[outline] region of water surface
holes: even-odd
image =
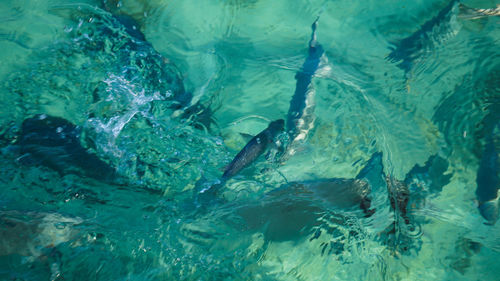
[[[1,1],[0,6],[0,107],[1,162],[0,177],[0,280],[458,280],[495,280],[499,274],[500,237],[497,225],[485,225],[475,203],[476,177],[487,138],[500,117],[499,17],[484,17],[476,20],[462,19],[456,2],[445,16],[437,17],[450,1],[238,1],[138,1],[85,1],[44,0],[36,1]],[[270,120],[285,119],[296,84],[295,77],[307,56],[312,22],[320,15],[317,36],[326,54],[312,82],[316,90],[315,126],[300,149],[285,162],[261,159],[226,183],[220,200],[202,208],[194,202],[197,185],[216,181],[247,140],[240,133],[255,135],[267,127]],[[40,114],[63,118],[77,128],[82,147],[116,170],[116,177],[105,180],[44,165],[29,155],[19,155],[16,146],[24,120]],[[359,208],[337,207],[317,196],[304,196],[284,188],[288,182],[335,178],[355,178],[375,152],[382,152],[383,174],[410,184],[409,225],[391,206],[384,179],[371,181],[372,216],[366,217]],[[116,17],[122,15],[132,18],[147,41],[125,27]],[[494,8],[497,1],[463,1],[469,7]],[[412,168],[425,166],[433,156],[441,159],[420,173]],[[435,19],[435,26],[426,30],[426,23]]]

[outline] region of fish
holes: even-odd
[[[322,45],[318,43],[316,36],[316,31],[319,19],[319,16],[312,25],[312,32],[309,44],[308,55],[299,72],[295,74],[296,83],[296,87],[290,103],[287,115],[286,130],[289,136],[289,142],[287,146],[284,158],[288,157],[295,154],[297,146],[303,143],[306,139],[309,133],[314,127],[315,117],[314,113],[315,105],[315,91],[312,80],[320,65],[324,52]]]
[[[304,231],[310,231],[321,223],[319,219],[326,211],[335,212],[335,224],[346,224],[347,216],[355,214],[357,210],[361,210],[364,217],[369,217],[376,212],[371,207],[371,190],[376,178],[382,179],[383,170],[380,153],[374,153],[360,173],[354,178],[326,178],[313,180],[289,182],[267,193],[254,204],[238,205],[235,212],[244,220],[246,227],[250,230],[264,229],[265,239],[271,241],[284,241],[297,239],[304,235]]]
[[[74,248],[73,242],[78,241],[81,235],[77,226],[85,221],[78,217],[69,217],[58,213],[34,212],[30,212],[14,210],[0,210],[0,259],[4,260],[22,257],[24,264],[29,264],[33,267],[38,264],[43,266],[50,274],[50,280],[60,280],[64,279],[61,272],[62,262],[62,254],[58,249],[59,245],[70,244]],[[20,269],[12,265],[9,270],[13,273]],[[2,264],[4,269],[6,264]]]
[[[296,82],[296,89],[291,101],[287,116],[286,131],[289,136],[290,142],[287,146],[287,150],[290,155],[294,154],[295,148],[292,147],[298,142],[304,141],[308,133],[313,127],[315,117],[313,113],[315,104],[314,99],[315,91],[312,85],[312,79],[320,64],[320,60],[324,53],[323,47],[317,42],[316,35],[316,30],[319,18],[319,16],[312,25],[312,32],[309,47],[308,56],[301,69],[295,76]],[[221,183],[232,177],[245,167],[254,162],[257,157],[261,155],[283,129],[284,127],[284,120],[280,119],[270,123],[267,128],[249,141],[226,168],[221,179]]]
[[[129,35],[132,40],[123,40],[118,44],[123,44],[120,48],[124,56],[120,59],[120,63],[124,65],[136,65],[140,70],[144,70],[143,75],[151,85],[157,85],[159,81],[167,81],[171,86],[172,97],[174,102],[171,107],[176,110],[182,109],[190,104],[193,94],[186,90],[183,83],[183,78],[178,67],[155,50],[151,43],[146,40],[146,37],[139,28],[139,24],[131,17],[125,14],[111,14],[111,22],[110,26],[102,25],[104,32],[110,36],[115,36],[113,28],[121,28]],[[131,51],[144,53],[146,55],[137,56]],[[129,69],[130,73],[135,73]]]
[[[428,49],[433,48],[434,45],[441,44],[458,33],[459,26],[455,25],[459,1],[455,0],[452,0],[435,16],[426,22],[417,30],[409,36],[402,39],[394,43],[395,47],[390,47],[391,51],[387,58],[390,62],[397,63],[397,66],[405,71],[405,73],[409,73],[415,63]]]
[[[39,257],[58,245],[75,239],[78,233],[74,226],[83,222],[83,219],[76,217],[67,217],[57,213],[31,212],[12,210],[2,210],[0,213],[0,244],[0,257],[12,255]]]
[[[391,51],[386,58],[391,62],[396,63],[399,68],[404,70],[406,74],[409,73],[417,60],[421,59],[424,54],[434,47],[444,43],[456,35],[460,31],[462,24],[457,20],[472,20],[479,19],[491,16],[500,16],[500,4],[496,8],[488,9],[478,9],[469,7],[461,3],[457,0],[452,0],[435,16],[426,22],[416,31],[409,36],[394,43],[395,47],[390,47]]]
[[[494,16],[500,16],[500,4],[499,4],[494,8],[481,9],[473,8],[467,6],[461,3],[460,6],[460,11],[459,18],[464,19],[471,20],[480,19],[485,17]]]
[[[177,111],[171,116],[178,117],[183,120],[189,120],[195,128],[199,129],[210,128],[215,121],[213,117],[213,112],[211,107],[203,104],[199,101],[197,102],[193,102],[193,94],[189,91],[185,90],[180,73],[177,69],[176,85],[179,85],[179,89],[174,92],[174,101],[172,108]],[[146,50],[152,60],[164,62],[169,61],[156,51],[151,43],[147,41],[146,37],[141,30],[141,25],[131,16],[125,13],[114,11],[104,4],[104,7],[112,16],[117,22],[123,26],[125,30],[134,40],[128,47],[132,50],[140,50],[146,48],[151,49],[151,51]],[[150,63],[147,58],[143,58],[146,64]],[[167,63],[174,66],[172,68],[178,69],[172,62]],[[164,77],[159,77],[167,80],[170,78]]]
[[[280,119],[271,122],[266,129],[261,132],[251,139],[234,158],[226,168],[222,176],[222,181],[225,181],[238,173],[243,169],[253,163],[259,156],[263,154],[272,143],[274,143],[275,138],[283,131],[284,125],[284,119]]]
[[[314,198],[319,202],[323,202],[338,208],[348,208],[358,206],[368,215],[371,215],[373,210],[370,210],[370,201],[367,196],[371,190],[369,183],[363,179],[327,178],[308,181],[303,181],[291,182],[277,190],[270,192],[269,195],[276,196],[280,196],[284,195],[288,196],[292,195],[296,197],[309,198]]]
[[[498,190],[500,187],[500,130],[500,122],[494,128],[492,132],[488,137],[486,142],[477,173],[476,180],[477,186],[475,194],[478,201],[478,208],[480,213],[486,221],[486,225],[494,225],[498,219],[499,213],[499,201]]]
[[[110,165],[105,162],[82,146],[80,141],[81,129],[77,126],[63,118],[42,114],[26,119],[23,121],[19,135],[10,149],[12,151],[17,151],[21,156],[17,158],[19,163],[29,165],[42,165],[57,171],[60,175],[75,174],[92,178],[104,181],[113,181],[117,176],[116,170]]]
[[[140,41],[149,44],[151,43],[147,42],[146,37],[142,31],[141,32],[139,24],[130,16],[125,14],[113,14],[113,16],[116,20],[122,24],[128,34],[132,37]]]
[[[284,120],[281,119],[270,122],[267,128],[262,131],[247,142],[247,143],[237,154],[225,169],[221,177],[216,181],[212,183],[208,182],[203,178],[196,182],[194,190],[194,197],[192,201],[198,207],[207,206],[218,200],[217,196],[220,190],[228,180],[253,163],[270,147],[271,147],[278,135],[282,133],[284,128]]]

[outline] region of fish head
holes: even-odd
[[[79,144],[80,129],[79,127],[64,119],[59,117],[55,117],[43,114],[41,114],[24,120],[21,127],[21,134],[17,141],[17,143],[23,146],[32,144],[36,145],[53,146],[68,144]]]
[[[284,121],[283,119],[280,119],[273,121],[269,124],[268,129],[269,132],[274,136],[275,136],[281,132],[283,131],[284,127]]]
[[[499,213],[498,210],[498,199],[488,201],[484,202],[480,202],[478,208],[481,214],[487,221],[485,224],[492,225],[497,221]]]

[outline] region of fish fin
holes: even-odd
[[[479,32],[483,30],[486,25],[488,21],[488,18],[476,18],[478,19],[469,20],[465,21],[465,19],[462,23],[464,29],[473,32]]]
[[[472,20],[486,18],[492,16],[498,16],[500,12],[500,8],[498,4],[496,9],[478,9],[469,7],[461,3],[459,5],[459,12],[458,17],[461,19],[468,20]]]
[[[429,189],[426,192],[435,193],[442,191],[443,186],[447,185],[451,181],[452,174],[447,174],[446,172],[448,169],[449,164],[445,159],[436,154],[429,157],[429,159],[425,162],[424,166],[415,165],[408,173],[404,181],[407,186],[411,187],[412,183],[417,183],[420,187],[422,184]]]
[[[410,196],[410,192],[407,185],[403,182],[396,179],[391,176],[387,176],[386,179],[387,188],[392,209],[395,211],[396,219],[399,215],[407,225],[410,224],[410,219],[408,216],[408,209]]]
[[[244,141],[248,143],[248,142],[255,136],[250,134],[244,133],[239,133],[240,135],[244,140]]]
[[[4,155],[11,155],[15,157],[15,156],[19,156],[21,153],[21,147],[17,145],[13,144],[14,145],[9,145],[0,149],[1,154]]]
[[[38,165],[42,162],[41,160],[34,157],[30,153],[26,153],[16,158],[16,162],[17,162],[22,165],[29,166],[34,166]]]
[[[194,201],[196,206],[204,208],[217,202],[221,200],[219,197],[220,189],[226,184],[224,179],[217,180],[213,182],[208,181],[203,177],[195,183],[194,194]]]
[[[362,199],[360,203],[360,207],[363,211],[365,215],[366,218],[371,217],[376,211],[376,209],[375,208],[371,208],[371,199],[367,197],[366,197]]]
[[[383,170],[382,157],[383,156],[382,152],[376,152],[372,154],[372,155],[365,166],[359,173],[356,177],[356,179],[369,178],[374,174],[378,175],[382,175],[383,174]]]

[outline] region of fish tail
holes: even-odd
[[[317,43],[316,32],[317,27],[320,16],[318,14],[318,16],[314,22],[313,23],[311,27],[312,31],[311,35],[311,39],[309,43],[309,47],[312,48],[316,47]]]

